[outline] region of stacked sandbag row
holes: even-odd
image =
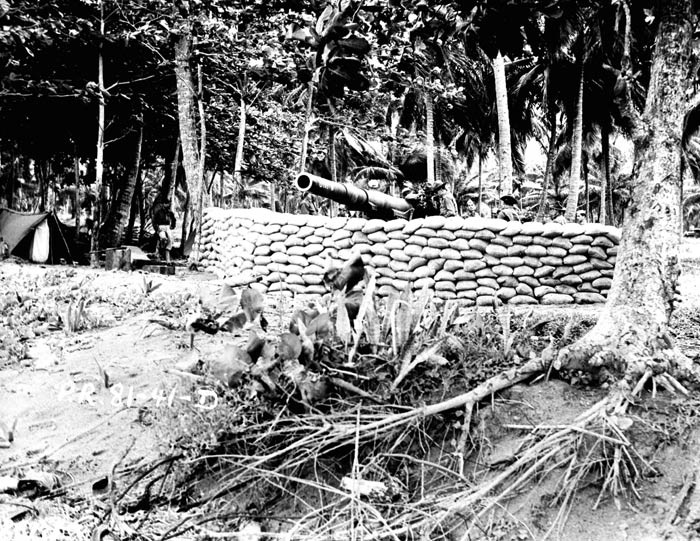
[[[378,294],[385,296],[402,290],[410,284],[415,291],[427,286],[441,299],[458,299],[469,305],[485,305],[493,303],[494,297],[513,304],[555,304],[603,302],[611,283],[619,239],[619,230],[599,225],[516,223],[490,219],[435,216],[409,221],[399,219],[390,221],[280,214],[258,209],[221,212],[206,212],[203,224],[203,266],[221,276],[239,278],[250,281],[259,277],[262,287],[269,291],[285,290],[300,293],[323,293],[322,276],[328,262],[341,265],[350,255],[353,249],[361,253],[366,264],[377,273]]]

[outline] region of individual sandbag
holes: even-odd
[[[494,279],[498,277],[493,271],[490,267],[486,267],[475,272],[475,276],[478,278],[494,278]]]
[[[308,258],[304,255],[287,254],[288,256],[288,264],[295,265],[302,267],[306,267],[309,262]],[[297,249],[304,249],[302,248],[297,246]]]
[[[497,258],[507,258],[507,248],[503,246],[496,244],[491,244],[486,247],[485,252],[487,254]],[[475,241],[470,241],[473,242]]]
[[[290,246],[287,250],[287,255],[292,256],[302,256],[306,257],[306,247],[304,246]]]
[[[510,276],[500,276],[496,278],[497,283],[502,287],[509,287],[514,288],[520,283],[516,277]]]
[[[514,268],[522,266],[524,262],[523,258],[519,257],[510,256],[501,258],[501,264],[510,267]]]
[[[540,258],[529,256],[524,256],[523,259],[524,265],[528,266],[536,270],[537,269],[543,265],[540,259]]]
[[[461,250],[460,253],[461,258],[465,260],[479,260],[483,258],[483,254],[477,250],[470,249],[468,250]]]
[[[561,294],[573,295],[578,291],[575,287],[563,284],[559,284],[555,286],[554,286],[556,291]]]
[[[335,231],[336,230],[344,229],[347,223],[348,218],[344,217],[333,217],[325,223],[327,228]],[[363,230],[364,232],[364,227]],[[353,232],[348,232],[351,233]]]
[[[417,279],[428,278],[432,278],[437,272],[437,270],[430,267],[426,265],[414,269],[413,272]]]
[[[546,295],[551,294],[556,294],[556,290],[553,287],[549,286],[542,285],[535,288],[534,289],[534,295],[536,298],[540,298]]]
[[[445,248],[440,251],[440,257],[449,260],[461,261],[462,260],[460,252],[454,249],[450,248]]]
[[[451,242],[455,240],[457,238],[453,232],[446,230],[442,229],[435,232],[437,237],[445,240]]]
[[[589,259],[585,256],[581,255],[569,255],[565,257],[564,256],[563,261],[565,265],[577,265],[585,262]]]
[[[372,266],[376,268],[384,267],[388,267],[391,260],[388,256],[380,255],[373,255],[370,261]]]
[[[427,246],[422,249],[421,253],[421,257],[422,257],[428,260],[434,259],[440,257],[440,250],[436,248]]]
[[[520,235],[516,235],[513,239],[514,244],[518,244],[522,245],[526,247],[532,245],[533,241],[533,237],[534,236],[518,234]]]
[[[539,235],[540,236],[534,236],[532,242],[534,244],[545,247],[545,248],[552,245],[552,239],[550,238]]]
[[[302,278],[307,285],[321,285],[323,282],[323,277],[319,275],[313,274],[304,274]]]
[[[500,286],[498,282],[494,278],[490,277],[477,277],[476,281],[479,286],[489,287],[495,290],[498,290]],[[437,275],[436,278],[437,280]]]
[[[601,295],[597,293],[589,292],[580,292],[573,295],[574,299],[577,304],[585,304],[604,303],[606,299]]]
[[[283,225],[280,230],[281,233],[290,236],[288,235],[293,235],[295,234],[299,231],[300,227],[295,225],[287,224]]]
[[[532,287],[524,283],[520,283],[515,287],[515,292],[519,295],[521,295],[534,296],[534,292]]]
[[[427,239],[432,238],[436,236],[436,231],[433,229],[425,227],[422,227],[415,232],[414,235],[417,236],[423,237]]]
[[[301,286],[305,285],[304,279],[299,275],[288,275],[285,282],[288,286],[291,285],[301,285]]]
[[[414,281],[413,286],[414,290],[421,290],[426,287],[431,290],[434,287],[435,281],[432,277],[420,277]]]
[[[575,274],[581,275],[590,271],[595,270],[595,269],[590,261],[586,261],[586,262],[576,265],[573,266],[573,270]]]
[[[414,244],[408,244],[404,249],[404,253],[410,257],[419,257],[422,251],[422,247],[419,246]]]
[[[527,285],[534,289],[540,285],[541,285],[540,281],[532,276],[520,276],[519,278],[518,276],[518,281]]]
[[[411,260],[411,256],[408,255],[405,251],[401,250],[391,250],[389,254],[389,258],[402,262],[407,263]]]
[[[450,247],[456,250],[467,250],[471,249],[470,245],[468,240],[459,238],[456,238],[455,240],[450,243]]]
[[[522,229],[522,224],[519,222],[509,222],[505,228],[500,232],[501,235],[509,237],[513,237],[521,233]]]
[[[333,231],[325,227],[320,227],[315,229],[315,235],[324,238],[331,237],[333,233]]]
[[[525,255],[536,258],[548,256],[547,248],[539,245],[534,244],[526,248]]]
[[[590,282],[583,282],[580,286],[576,287],[579,292],[584,292],[599,293],[598,289],[594,288]]]
[[[562,265],[563,265],[563,259],[560,257],[551,256],[547,256],[539,259],[543,265],[558,267]]]
[[[283,233],[279,232],[271,235],[269,237],[271,244],[278,243],[282,243],[286,240],[288,236]]]
[[[590,246],[582,244],[578,244],[573,246],[572,247],[568,252],[569,255],[587,255],[590,249]]]
[[[406,226],[408,222],[402,218],[398,218],[385,222],[383,229],[386,233],[397,231],[402,231]]]
[[[593,269],[579,274],[584,282],[593,282],[599,278],[603,276],[602,275],[598,270]]]
[[[455,282],[455,288],[457,291],[472,290],[476,290],[480,285],[474,280],[459,280]]]
[[[606,277],[601,277],[594,280],[593,279],[592,285],[597,289],[601,290],[605,290],[610,288],[612,284],[612,280],[610,278]]]
[[[448,241],[440,237],[433,237],[428,239],[427,246],[433,248],[442,249],[447,248],[451,245]]]
[[[605,250],[606,249],[614,247],[616,245],[606,236],[598,236],[594,238],[592,244],[591,242],[591,247],[599,247]]]
[[[554,271],[556,267],[548,265],[544,265],[534,270],[535,271],[534,276],[536,278],[540,278],[551,275]]]
[[[574,303],[574,299],[571,295],[558,293],[547,293],[540,299],[540,303],[544,305],[555,305],[572,304]]]
[[[305,246],[305,242],[301,239],[295,236],[289,236],[284,242],[284,244],[288,247],[301,247]],[[325,239],[328,240],[330,239]]]
[[[270,249],[273,253],[276,252],[280,252],[285,253],[287,249],[287,247],[284,243],[280,242],[274,242],[270,245]]]
[[[480,260],[468,260],[464,262],[463,269],[468,272],[477,272],[486,268],[486,263]]]
[[[563,230],[562,225],[557,223],[552,222],[550,223],[544,224],[543,229],[542,236],[550,238],[556,237],[561,235]]]
[[[572,274],[573,270],[573,266],[559,266],[553,271],[552,276],[553,278],[558,280],[559,279],[565,276]]]
[[[253,251],[253,255],[256,256],[268,256],[271,252],[270,246],[266,246],[262,245],[264,246],[257,246]]]
[[[376,266],[375,271],[378,276],[381,276],[393,279],[396,277],[394,271],[392,270],[387,266],[383,266],[381,267],[377,267]]]
[[[419,219],[409,220],[404,226],[402,230],[404,234],[410,235],[414,234],[417,230],[423,227],[424,219],[420,217]]]
[[[255,256],[253,260],[254,265],[261,265],[265,266],[271,264],[272,260],[270,256],[266,256],[258,255],[260,256]]]
[[[489,243],[496,237],[496,233],[487,229],[483,229],[485,230],[476,231],[474,235],[474,239],[477,239],[482,240]]]
[[[496,292],[496,289],[494,288],[489,287],[485,286],[478,286],[476,290],[477,296],[480,297],[491,297],[495,296]]]
[[[514,270],[513,274],[515,277],[530,276],[534,275],[534,269],[530,267],[525,265],[520,265],[522,266],[515,267]]]
[[[495,274],[499,276],[512,276],[513,274],[513,267],[502,264],[501,264],[494,266],[492,269]]]
[[[435,270],[436,272],[442,269],[446,260],[443,258],[439,257],[428,261],[427,266]]]
[[[436,276],[436,279],[434,287],[436,291],[451,291],[455,293],[456,289],[454,281],[450,280],[438,280]]]
[[[377,231],[366,235],[372,244],[373,243],[385,243],[390,240],[389,239],[387,235],[384,231]]]
[[[419,268],[427,265],[428,260],[422,257],[412,257],[408,264],[408,267],[409,271],[414,271]]]
[[[446,217],[439,215],[429,216],[424,218],[423,227],[431,229],[435,231],[439,230],[445,225],[446,221]]]
[[[530,296],[522,295],[517,295],[509,300],[508,303],[514,305],[520,305],[537,304],[538,302],[536,299]]]
[[[584,229],[583,225],[575,223],[568,223],[562,225],[562,231],[561,236],[568,238],[572,238],[585,233],[585,229]]]
[[[413,245],[423,247],[427,246],[427,238],[419,235],[411,235],[406,241],[407,245]]]
[[[544,224],[537,222],[527,222],[522,224],[521,234],[525,235],[534,236],[541,235],[544,230]]]
[[[389,256],[391,251],[388,249],[384,243],[377,243],[369,245],[369,253],[376,255]]]
[[[562,237],[557,237],[552,240],[552,247],[562,248],[567,251],[573,247],[573,243],[569,239]]]
[[[400,261],[394,258],[391,258],[391,260],[389,264],[389,268],[396,273],[397,272],[404,271],[408,271],[408,263],[403,261]]]
[[[367,235],[363,233],[360,231],[356,231],[352,234],[351,238],[351,242],[354,244],[370,244],[371,242],[367,236]]]
[[[570,239],[573,244],[585,244],[590,245],[593,241],[593,237],[583,234],[573,237]]]
[[[330,238],[332,241],[337,242],[343,239],[351,239],[353,234],[354,233],[345,229],[337,229],[339,230],[334,230]]]
[[[361,232],[367,222],[365,219],[357,217],[350,217],[347,222],[344,228],[345,229],[354,233],[357,232]]]
[[[508,302],[510,299],[514,298],[517,294],[516,290],[508,287],[497,289],[496,296],[504,302]]]
[[[390,250],[403,250],[406,246],[406,242],[401,240],[395,239],[389,239],[385,244],[386,248]]]
[[[414,273],[410,271],[397,271],[399,272],[395,272],[395,279],[410,282],[414,281],[416,278]]]
[[[575,274],[570,274],[560,278],[560,282],[565,285],[574,286],[579,286],[583,281],[579,275]]]
[[[599,247],[594,247],[592,246],[588,248],[587,253],[588,257],[593,258],[606,259],[607,255],[607,254],[603,248]]]
[[[449,272],[454,272],[458,270],[463,270],[463,261],[459,258],[446,258],[446,260],[443,269]],[[441,257],[445,255],[441,253]]]
[[[600,271],[603,276],[612,278],[614,274],[614,269],[601,269]]]
[[[474,272],[469,272],[462,269],[452,271],[457,281],[471,281],[476,279],[476,276]]]
[[[339,240],[335,241],[335,248],[339,250],[351,248],[353,245],[351,238],[344,238]],[[319,245],[323,246],[322,244]]]
[[[594,268],[601,270],[613,269],[614,265],[608,261],[606,260],[596,258],[592,258],[590,261]]]
[[[464,225],[464,219],[458,216],[447,217],[442,227],[442,229],[453,232],[462,229]]]
[[[474,231],[467,230],[463,229],[454,232],[456,238],[462,238],[460,239],[470,240],[474,238]]]
[[[487,248],[487,247],[491,245],[487,242],[480,239],[475,238],[469,241],[471,250],[472,249],[477,250],[482,253],[485,253]]]
[[[475,301],[477,297],[477,294],[475,290],[457,290],[457,299],[459,299],[466,302],[464,303],[469,306],[473,306]]]
[[[524,255],[526,251],[527,247],[523,245],[519,244],[514,244],[514,245],[507,248],[507,255],[510,257],[516,257]]]

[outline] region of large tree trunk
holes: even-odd
[[[128,224],[125,237],[128,244],[132,244],[134,237],[134,232],[136,217],[140,210],[140,204],[143,197],[143,176],[141,171],[139,171],[137,182],[134,191],[130,207]],[[143,223],[139,228],[143,229]]]
[[[584,68],[583,61],[580,70],[579,88],[577,97],[576,116],[574,120],[572,140],[570,177],[569,182],[568,195],[565,216],[566,220],[571,222],[575,221],[577,212],[579,195],[581,184],[583,124],[583,100],[584,78]]]
[[[539,201],[537,217],[537,221],[543,221],[545,213],[547,209],[547,197],[550,183],[553,176],[554,164],[556,158],[558,129],[557,114],[550,103],[550,109],[548,114],[550,126],[549,143],[547,155],[541,195]]]
[[[308,84],[307,94],[308,92],[306,109],[305,114],[304,131],[302,139],[299,173],[305,173],[306,165],[307,158],[309,137],[312,126],[312,117],[314,93],[315,87],[312,80]]]
[[[247,108],[245,100],[241,96],[239,107],[239,121],[235,159],[234,160],[234,184],[240,188],[242,185],[242,169],[247,123]]]
[[[123,185],[116,198],[103,227],[104,241],[104,245],[111,247],[118,246],[121,242],[123,230],[125,223],[128,219],[133,197],[139,174],[143,136],[143,125],[141,115],[137,118],[138,125],[133,136],[134,145],[133,149],[132,160]]]
[[[679,176],[680,142],[684,113],[687,109],[686,94],[692,79],[687,75],[691,57],[692,19],[692,0],[669,0],[660,4],[659,23],[642,126],[635,141],[636,161],[632,184],[632,196],[623,230],[615,274],[606,305],[595,327],[577,343],[561,352],[558,363],[567,368],[593,368],[602,366],[622,369],[630,379],[644,373],[650,360],[659,362],[658,368],[669,370],[675,369],[686,373],[692,371],[692,364],[673,350],[668,335],[668,323],[674,307],[674,294],[680,270],[678,226],[681,218],[678,202],[680,187]]]
[[[427,183],[429,187],[435,184],[435,156],[434,133],[434,111],[432,97],[429,93],[425,93],[424,98],[426,113],[426,151],[427,173]]]
[[[77,154],[77,148],[74,148],[74,177],[75,183],[74,206],[75,229],[74,234],[74,241],[77,246],[80,239],[80,219],[81,215],[80,208],[80,160]]]
[[[608,199],[607,194],[610,183],[610,126],[604,125],[602,131],[602,153],[603,157],[604,173],[600,192],[599,223],[606,224],[608,219],[607,210]]]
[[[198,205],[202,188],[203,176],[198,145],[197,124],[195,112],[196,105],[195,84],[191,66],[192,49],[193,45],[192,34],[192,23],[189,17],[189,1],[181,0],[177,3],[181,13],[185,13],[178,26],[179,32],[174,46],[179,128],[183,157],[183,164],[189,190],[190,210],[188,224],[183,224],[187,233],[198,228],[200,217],[198,211]],[[196,262],[196,250],[193,250],[193,258]]]
[[[180,150],[180,139],[178,134],[174,141],[174,145],[172,159],[167,161],[164,165],[164,173],[162,185],[159,191],[158,200],[163,201],[169,201],[172,209],[173,203],[173,195],[177,181],[177,173],[179,164]]]
[[[502,194],[511,194],[513,187],[513,175],[510,126],[509,116],[507,86],[506,81],[504,60],[500,52],[499,52],[493,61],[493,68],[495,85],[498,122],[498,158],[500,182],[498,191]]]
[[[98,260],[97,254],[101,223],[105,212],[106,201],[106,197],[103,179],[104,170],[105,124],[104,68],[103,51],[102,39],[104,39],[105,28],[104,9],[104,0],[100,0],[100,40],[98,44],[98,89],[99,93],[98,112],[98,120],[96,150],[95,167],[95,188],[97,200],[94,207],[94,219],[91,240],[91,254],[90,261],[92,265],[96,265]]]

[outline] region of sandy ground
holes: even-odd
[[[0,421],[9,426],[16,422],[13,443],[7,448],[0,448],[0,477],[33,468],[54,471],[76,496],[90,497],[92,485],[116,468],[120,472],[154,457],[162,450],[165,438],[152,427],[153,416],[178,401],[200,404],[203,415],[219,406],[205,389],[170,371],[201,358],[211,358],[221,352],[224,337],[197,337],[197,351],[188,350],[188,333],[149,324],[148,319],[159,316],[156,310],[117,314],[109,327],[68,334],[56,331],[34,341],[48,345],[53,356],[48,360],[28,359],[0,369]],[[668,470],[658,483],[653,483],[638,514],[626,508],[620,511],[610,504],[595,512],[589,512],[591,501],[585,494],[572,516],[563,539],[588,540],[621,540],[661,539],[660,517],[673,503],[673,494],[682,487],[696,453],[677,449],[676,455],[664,457]],[[193,296],[211,294],[221,288],[221,282],[209,275],[187,273],[177,277],[149,276],[160,287],[152,294],[161,299],[186,294]],[[121,273],[76,269],[75,281],[89,276],[95,289],[114,299],[137,294],[144,279],[140,273]],[[684,268],[680,287],[685,306],[700,307],[700,251],[700,239],[683,245]],[[19,275],[37,279],[53,270],[34,266],[5,263],[0,266],[0,292]],[[0,496],[0,539],[8,539],[7,518],[18,509],[4,503]],[[283,303],[277,298],[268,311],[272,317],[288,310]],[[534,408],[553,405],[533,399]],[[600,307],[585,307],[587,311],[596,312]],[[109,312],[111,306],[107,302],[102,309]],[[105,388],[105,373],[109,379],[109,388]],[[561,312],[580,309],[568,307]]]

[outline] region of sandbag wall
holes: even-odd
[[[232,278],[241,283],[257,280],[263,290],[313,294],[324,293],[323,274],[329,260],[341,266],[355,249],[362,254],[364,262],[376,272],[379,295],[385,296],[402,290],[410,283],[415,291],[427,286],[441,299],[460,299],[471,305],[490,305],[494,296],[513,304],[582,304],[604,302],[612,279],[620,235],[618,229],[597,224],[516,223],[493,219],[433,216],[409,221],[399,219],[390,221],[283,214],[263,209],[227,209],[206,209],[203,220],[201,246],[203,268],[224,278]]]

